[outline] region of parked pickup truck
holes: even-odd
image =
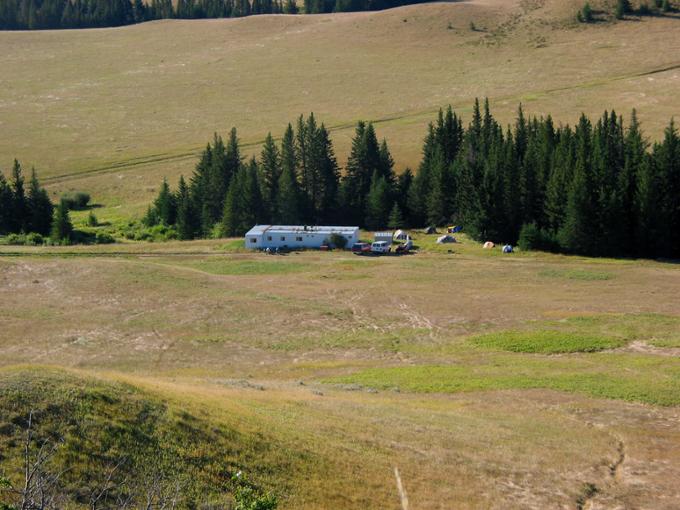
[[[375,254],[388,254],[391,250],[391,243],[384,241],[378,241],[372,243],[371,248],[371,252]]]
[[[358,243],[354,243],[351,248],[351,251],[356,254],[363,254],[370,253],[371,251],[371,245],[367,243],[360,242]]]

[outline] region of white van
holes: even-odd
[[[391,252],[391,243],[386,241],[378,241],[371,244],[371,252],[375,254],[385,254]]]

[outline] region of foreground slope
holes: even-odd
[[[676,15],[579,26],[572,20],[581,2],[574,0],[474,0],[462,2],[424,4],[380,12],[309,16],[260,16],[230,20],[166,21],[114,29],[0,34],[2,74],[0,92],[0,160],[5,168],[15,156],[37,167],[55,191],[71,188],[89,189],[108,206],[125,205],[125,214],[142,210],[162,176],[191,173],[197,153],[214,132],[237,126],[244,142],[254,149],[270,129],[277,136],[298,114],[313,111],[332,129],[339,159],[344,163],[354,123],[360,118],[378,121],[379,136],[387,136],[399,167],[417,164],[425,127],[440,107],[450,103],[468,113],[474,98],[488,96],[501,121],[511,121],[520,100],[531,114],[553,114],[558,122],[573,123],[581,111],[597,117],[605,107],[625,114],[637,107],[646,133],[657,138],[672,116],[680,114],[676,91],[680,83],[680,20]]]
[[[227,448],[226,463],[252,471],[260,483],[283,497],[282,508],[400,508],[392,471],[398,466],[414,508],[573,508],[590,500],[604,508],[678,508],[680,496],[675,480],[680,476],[680,308],[676,297],[680,272],[673,264],[516,253],[512,257],[485,250],[464,238],[452,248],[434,245],[435,236],[419,236],[420,254],[404,257],[360,257],[340,252],[310,252],[276,256],[238,251],[242,240],[52,248],[0,247],[0,314],[0,384],[31,385],[35,374],[26,364],[46,364],[67,369],[71,377],[96,378],[113,393],[122,382],[152,401],[166,405],[173,416],[183,410],[205,423],[233,431],[216,448]],[[45,384],[61,384],[56,376]]]

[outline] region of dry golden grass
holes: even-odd
[[[503,122],[511,122],[520,101],[531,115],[552,114],[558,122],[573,123],[582,111],[596,117],[607,107],[626,115],[636,107],[648,135],[657,138],[671,117],[680,113],[676,90],[680,84],[680,18],[662,17],[583,26],[572,22],[580,0],[475,0],[412,6],[382,12],[311,16],[260,16],[234,20],[166,21],[115,29],[18,33],[0,32],[3,85],[0,89],[0,160],[6,169],[14,157],[37,167],[54,192],[73,188],[89,190],[107,209],[100,211],[101,219],[124,217],[142,212],[164,174],[172,179],[192,171],[197,153],[216,130],[223,133],[237,125],[247,151],[254,150],[270,129],[277,136],[298,114],[313,111],[332,129],[339,159],[344,163],[355,121],[368,118],[378,124],[379,135],[387,137],[400,168],[417,165],[424,129],[439,108],[451,103],[468,119],[474,97],[489,97],[494,111]],[[472,20],[480,31],[469,30]]]
[[[599,487],[593,503],[605,506],[674,508],[680,501],[674,481],[680,474],[677,393],[680,371],[677,357],[652,342],[676,337],[680,315],[676,295],[680,277],[677,265],[519,253],[509,257],[486,251],[463,238],[452,254],[436,248],[431,236],[416,239],[426,251],[407,257],[370,258],[341,253],[308,252],[279,257],[223,250],[226,241],[37,249],[0,247],[0,327],[0,366],[43,364],[67,368],[78,374],[132,383],[181,408],[297,454],[293,471],[271,473],[267,483],[285,489],[283,508],[399,508],[393,470],[398,466],[413,508],[574,508],[589,482]],[[470,336],[493,331],[542,331],[546,329],[622,339],[631,346],[604,353],[539,354],[509,353],[475,346]],[[435,365],[446,379],[425,382],[443,389],[432,394],[418,371]],[[402,369],[412,370],[415,377],[398,392],[388,381]],[[568,277],[607,273],[608,279]],[[370,380],[377,390],[350,382]],[[459,381],[446,373],[469,374]],[[479,374],[489,375],[480,386]]]

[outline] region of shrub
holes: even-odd
[[[24,245],[25,243],[25,236],[21,234],[17,234],[13,233],[6,236],[5,240],[6,244],[11,245]]]
[[[557,241],[554,235],[547,231],[541,229],[533,223],[529,224],[524,224],[520,232],[518,243],[519,248],[524,251],[540,250],[543,251],[556,251],[558,247]]]
[[[115,243],[115,238],[109,234],[102,232],[97,232],[97,233],[95,237],[95,244],[110,244]]]
[[[97,218],[94,213],[91,210],[90,212],[87,219],[87,225],[91,227],[97,227],[99,223]]]
[[[67,206],[71,210],[77,210],[84,209],[89,203],[91,199],[90,195],[88,193],[77,191],[73,192],[69,192],[62,195],[61,199],[65,201]]]
[[[42,235],[38,233],[32,232],[25,236],[25,244],[27,245],[31,245],[36,246],[44,244],[44,239]]]
[[[577,18],[579,22],[585,23],[589,23],[593,21],[593,13],[592,8],[588,2],[586,2],[582,9],[577,13]]]
[[[337,233],[333,233],[330,237],[330,243],[335,247],[339,249],[344,249],[347,245],[347,238]]]

